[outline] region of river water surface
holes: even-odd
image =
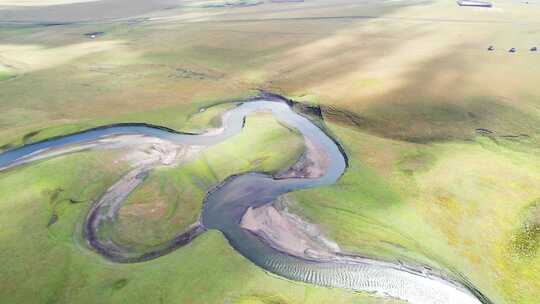
[[[187,243],[207,229],[216,229],[222,232],[234,249],[258,266],[272,273],[293,280],[324,286],[371,292],[405,300],[411,303],[442,304],[467,304],[490,303],[488,299],[466,284],[431,274],[414,271],[397,264],[363,258],[333,259],[320,260],[294,256],[276,249],[253,233],[240,227],[240,222],[247,209],[259,207],[273,202],[281,195],[295,190],[327,186],[336,182],[347,168],[346,157],[334,140],[307,118],[293,110],[290,105],[277,98],[245,101],[222,115],[222,128],[220,132],[209,134],[184,134],[163,128],[139,124],[129,124],[101,127],[24,146],[0,154],[0,171],[33,161],[95,147],[104,138],[114,138],[120,135],[139,135],[184,145],[208,146],[217,144],[240,132],[244,124],[245,117],[251,113],[261,111],[272,112],[277,120],[298,132],[320,149],[328,161],[325,172],[317,178],[277,178],[261,173],[248,173],[231,176],[210,191],[205,198],[200,223],[160,247],[141,254],[130,255],[127,249],[106,238],[100,238],[97,233],[105,222],[114,220],[123,201],[143,179],[150,167],[140,167],[124,177],[125,183],[116,185],[116,191],[109,191],[91,209],[84,224],[83,234],[90,248],[116,262],[138,262],[161,256]],[[126,189],[123,193],[117,189]]]

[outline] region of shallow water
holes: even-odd
[[[98,128],[25,146],[0,154],[0,170],[35,160],[48,155],[59,155],[64,148],[68,151],[73,151],[73,146],[84,146],[103,138],[129,134],[138,134],[184,144],[205,146],[217,144],[238,133],[242,129],[246,115],[259,111],[271,111],[280,122],[294,129],[322,149],[329,162],[329,166],[322,176],[315,178],[298,178],[276,179],[269,175],[258,173],[248,173],[229,177],[209,193],[205,198],[201,219],[204,228],[221,230],[234,249],[260,267],[275,274],[294,280],[325,286],[372,292],[405,300],[414,303],[452,303],[467,304],[490,303],[487,299],[480,300],[463,285],[455,281],[451,282],[435,276],[430,276],[405,269],[399,265],[384,262],[350,258],[346,260],[308,260],[283,253],[273,248],[250,232],[241,228],[238,224],[248,207],[257,207],[270,203],[282,194],[296,190],[330,185],[336,182],[346,169],[346,158],[336,143],[308,119],[294,111],[284,102],[264,100],[256,100],[240,104],[223,115],[223,131],[218,134],[208,135],[184,134],[161,128],[142,125],[120,125]],[[103,213],[112,208],[112,204],[92,207],[85,224],[86,238],[90,247],[107,257],[120,262],[142,261],[168,253],[183,244],[174,239],[163,248],[142,254],[137,258],[122,261],[122,256],[117,253],[118,247],[109,240],[101,240],[93,237],[102,223],[97,214]],[[187,242],[205,230],[197,226],[193,235],[182,235],[178,236]]]

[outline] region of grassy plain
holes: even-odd
[[[81,222],[89,205],[127,169],[126,164],[116,161],[119,152],[97,152],[81,153],[41,162],[6,172],[0,178],[0,192],[2,204],[0,240],[8,250],[3,250],[0,254],[2,269],[0,300],[18,303],[94,303],[98,302],[117,303],[158,303],[167,302],[200,303],[325,303],[332,301],[339,303],[392,303],[392,301],[373,300],[363,295],[337,290],[332,290],[288,281],[267,274],[234,252],[218,232],[207,232],[188,246],[162,258],[139,264],[116,264],[108,262],[84,248],[78,235]],[[131,223],[145,227],[130,227],[129,233],[136,233],[138,238],[131,237],[144,245],[152,245],[161,232],[166,231],[165,236],[181,231],[182,224],[190,224],[200,209],[205,189],[234,173],[250,170],[272,172],[291,164],[301,151],[301,139],[291,131],[280,126],[269,115],[248,118],[246,131],[228,141],[206,150],[197,160],[174,169],[162,169],[155,172],[147,183],[132,196],[123,209],[132,207],[135,202],[154,205],[167,204],[173,217],[162,218],[159,224],[172,226],[156,230],[152,213],[148,211],[138,215],[138,223]],[[166,201],[157,202],[146,193],[147,188],[158,191],[165,185],[177,188],[171,193],[165,193]],[[279,146],[288,146],[288,150],[278,155],[271,153]],[[175,216],[180,217],[180,222],[174,222]],[[182,217],[189,213],[184,223]]]
[[[0,27],[0,145],[1,149],[102,124],[121,122],[146,122],[194,132],[213,122],[213,115],[191,116],[198,108],[219,101],[254,95],[254,89],[265,89],[322,106],[327,125],[345,147],[350,161],[350,169],[336,186],[290,194],[294,209],[319,226],[347,251],[393,259],[410,259],[460,272],[496,303],[536,303],[540,295],[539,217],[540,159],[538,138],[540,122],[540,77],[536,72],[540,54],[528,51],[536,44],[539,29],[537,5],[493,0],[494,9],[459,8],[453,1],[379,1],[315,0],[298,3],[268,3],[251,7],[206,8],[191,0],[188,6],[150,13],[137,21],[75,23],[55,26],[7,25]],[[73,230],[88,204],[58,203],[58,222],[46,228],[53,214],[49,196],[61,187],[65,196],[91,201],[119,175],[93,154],[79,154],[0,174],[0,239],[2,243],[0,300],[15,302],[135,302],[230,303],[326,303],[330,300],[346,303],[384,303],[380,299],[284,281],[264,273],[234,253],[218,233],[208,233],[189,246],[157,260],[137,265],[112,265],[76,246],[72,241]],[[254,133],[209,154],[182,170],[157,170],[131,200],[131,204],[148,199],[189,207],[173,226],[154,228],[170,232],[193,220],[204,186],[240,170],[274,170],[291,160],[276,152],[286,131],[272,128],[268,133]],[[236,158],[260,136],[268,141],[268,148],[257,152],[268,159]],[[96,31],[106,32],[95,40],[83,34]],[[215,177],[205,167],[210,162],[221,174]],[[261,119],[250,133],[272,123]],[[198,186],[188,178],[200,175],[205,182]],[[194,200],[177,199],[188,191]],[[518,53],[506,52],[516,46]],[[485,50],[494,44],[494,52]]]

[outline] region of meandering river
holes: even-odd
[[[116,219],[120,207],[131,191],[144,180],[144,176],[159,162],[150,162],[140,165],[123,177],[105,193],[91,208],[84,224],[83,233],[89,247],[112,261],[121,262],[138,262],[158,257],[186,244],[207,229],[216,229],[222,232],[234,249],[258,266],[272,273],[290,279],[324,286],[371,292],[405,300],[411,303],[442,304],[452,303],[465,304],[492,303],[468,284],[424,272],[411,270],[403,265],[363,258],[333,259],[323,259],[299,257],[276,249],[253,233],[242,228],[239,223],[248,208],[256,208],[273,202],[281,195],[295,190],[327,186],[336,182],[347,168],[346,157],[334,140],[304,116],[294,111],[289,104],[276,97],[261,98],[242,102],[222,115],[222,127],[219,132],[200,134],[186,134],[163,128],[140,124],[125,124],[102,127],[26,145],[0,154],[0,171],[34,161],[93,148],[117,148],[123,136],[137,136],[146,139],[151,138],[174,145],[193,146],[210,146],[226,140],[241,131],[246,115],[261,111],[271,112],[278,121],[295,130],[316,146],[325,156],[327,164],[322,175],[314,178],[277,178],[261,173],[248,173],[231,176],[209,191],[204,201],[200,222],[168,242],[143,253],[133,252],[99,233],[100,228]]]

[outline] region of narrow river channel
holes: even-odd
[[[108,190],[91,208],[83,228],[84,238],[91,249],[115,262],[139,262],[164,255],[188,243],[194,238],[208,229],[216,229],[222,232],[234,249],[258,266],[272,273],[289,279],[323,286],[370,292],[421,304],[465,304],[492,303],[470,285],[422,271],[415,271],[401,264],[363,258],[348,258],[322,259],[301,257],[276,249],[267,242],[240,226],[240,221],[248,209],[260,207],[273,202],[281,195],[297,190],[331,185],[337,181],[347,168],[346,156],[336,142],[306,117],[294,111],[286,101],[274,96],[241,102],[235,107],[225,112],[222,117],[222,127],[219,132],[196,134],[179,133],[165,128],[141,124],[121,124],[96,128],[23,146],[0,154],[0,171],[34,161],[93,148],[114,148],[120,146],[115,140],[134,135],[144,138],[154,138],[174,144],[198,146],[210,146],[226,140],[242,130],[246,115],[261,111],[270,112],[283,124],[297,131],[323,154],[327,163],[324,171],[320,176],[312,178],[289,177],[285,178],[276,178],[270,175],[254,172],[231,176],[209,191],[204,201],[201,220],[166,244],[143,253],[135,253],[98,234],[100,227],[115,220],[122,203],[155,165],[150,163],[139,166],[125,176]]]

